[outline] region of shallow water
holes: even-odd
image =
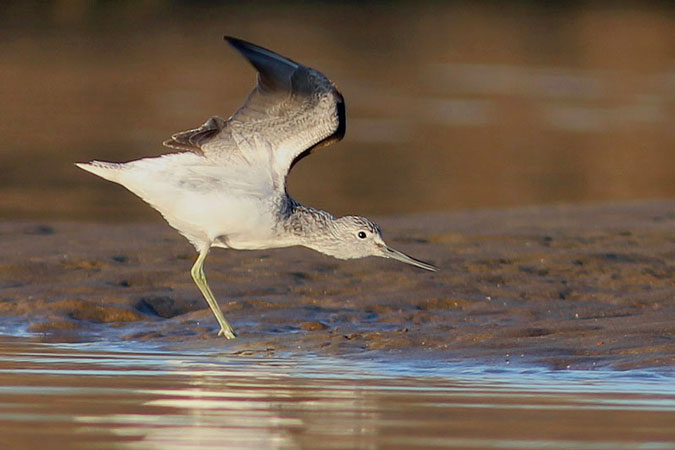
[[[675,447],[675,374],[667,371],[551,371],[532,367],[494,368],[479,365],[469,366],[448,361],[350,361],[316,356],[263,358],[237,357],[210,348],[195,350],[156,348],[142,343],[127,343],[123,346],[99,344],[35,344],[25,340],[4,338],[0,344],[0,435],[4,448],[44,447],[46,442],[50,448],[303,448],[582,448],[603,449]]]

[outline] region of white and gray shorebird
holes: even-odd
[[[301,245],[340,259],[348,259],[375,256],[390,258],[431,271],[438,270],[433,266],[386,246],[379,226],[367,218],[356,216],[335,217],[328,212],[301,205],[289,196],[286,189],[286,178],[291,168],[313,150],[339,140],[344,136],[346,123],[344,100],[331,81],[321,73],[268,50],[236,38],[226,37],[227,41],[245,57],[258,71],[257,84],[243,105],[227,121],[215,115],[198,128],[175,134],[163,144],[178,152],[121,163],[93,161],[76,165],[107,180],[121,184],[160,212],[169,224],[189,240],[199,254],[190,272],[221,327],[219,334],[231,339],[235,334],[216,301],[203,272],[203,264],[211,246],[244,250],[277,248]]]

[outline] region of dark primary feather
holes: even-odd
[[[291,60],[259,46],[233,37],[225,36],[225,40],[241,53],[254,67],[258,72],[258,83],[264,90],[273,91],[288,91],[292,90],[291,79],[294,73],[301,65]]]
[[[295,163],[315,149],[339,140],[345,135],[346,119],[343,97],[322,73],[304,66],[269,50],[233,37],[224,38],[247,59],[258,72],[257,83],[245,102],[227,122],[215,115],[199,128],[175,134],[165,145],[182,150],[200,151],[205,154],[223,152],[238,146],[240,151],[270,151],[261,149],[240,148],[258,140],[264,140],[275,153],[271,159],[277,173],[284,176]]]

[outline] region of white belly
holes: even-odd
[[[195,166],[183,164],[160,164],[165,157],[131,162],[119,182],[158,210],[172,226],[189,239],[198,250],[211,245],[241,249],[260,249],[286,245],[276,240],[277,219],[275,208],[275,202],[279,195],[273,185],[270,177],[251,171],[250,167]]]
[[[238,249],[254,249],[267,248],[274,237],[275,223],[275,215],[271,209],[273,205],[256,197],[241,197],[235,198],[225,195],[200,195],[188,194],[162,205],[152,204],[160,211],[170,224],[185,234],[197,235],[211,243]]]

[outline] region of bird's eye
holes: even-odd
[[[366,237],[366,233],[364,231],[360,231],[357,235],[360,239],[365,239]]]

